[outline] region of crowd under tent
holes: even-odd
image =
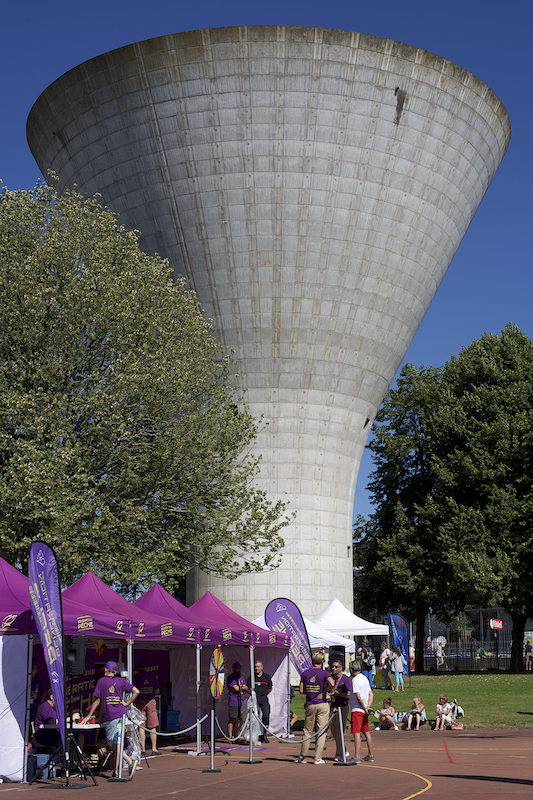
[[[333,633],[344,636],[352,635],[365,637],[373,636],[389,637],[389,625],[373,623],[363,619],[354,614],[341,603],[336,597],[327,607],[312,619],[315,624]]]
[[[219,610],[217,619],[186,608],[159,587],[155,587],[136,603],[130,603],[90,572],[62,593],[64,634],[86,636],[88,660],[93,667],[87,681],[80,680],[77,686],[83,686],[86,695],[78,697],[82,708],[86,706],[98,674],[98,650],[102,664],[109,659],[121,662],[123,651],[127,652],[128,673],[133,673],[133,641],[137,659],[152,655],[152,665],[147,668],[162,670],[166,679],[170,678],[172,708],[181,712],[182,728],[206,714],[213,705],[209,689],[209,665],[214,646],[222,645],[228,674],[234,660],[243,663],[243,674],[247,676],[254,658],[259,658],[275,681],[275,690],[271,696],[273,732],[288,734],[289,697],[288,692],[288,651],[290,640],[285,634],[261,631],[211,596],[208,603]],[[0,712],[2,719],[0,730],[0,777],[12,781],[22,781],[24,773],[24,763],[29,732],[29,707],[33,638],[37,633],[30,607],[28,579],[0,557]],[[225,731],[227,725],[227,688],[217,704],[217,714]],[[165,664],[156,661],[164,655]]]

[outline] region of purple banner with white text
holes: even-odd
[[[285,598],[277,598],[269,603],[265,611],[265,622],[269,629],[290,635],[291,639],[290,651],[291,659],[300,676],[304,670],[312,667],[311,650],[308,636],[303,618],[299,609],[293,602]]]
[[[28,566],[29,590],[31,605],[42,645],[44,657],[50,679],[61,739],[64,749],[66,745],[65,728],[65,715],[63,649],[62,635],[63,633],[61,595],[57,563],[53,551],[43,542],[36,542],[32,544]]]
[[[409,674],[409,653],[408,630],[406,622],[402,616],[390,614],[394,645],[397,646],[406,662],[404,666],[403,672],[404,676]]]

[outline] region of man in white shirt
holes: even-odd
[[[372,711],[373,693],[368,680],[362,673],[359,662],[355,661],[350,663],[350,672],[352,679],[352,690],[350,694],[351,722],[351,731],[354,735],[355,749],[355,763],[361,763],[361,732],[365,733],[368,750],[368,754],[363,760],[366,762],[373,762],[372,738],[370,732],[368,718],[368,714]]]

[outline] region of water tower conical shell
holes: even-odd
[[[59,78],[37,99],[28,121],[29,144],[42,170],[54,169],[62,187],[76,185],[85,193],[99,192],[125,225],[141,230],[144,250],[167,256],[176,271],[188,276],[225,346],[235,349],[251,412],[268,420],[255,448],[263,454],[260,483],[274,499],[285,494],[298,518],[285,532],[286,548],[280,569],[231,582],[197,574],[195,596],[209,589],[245,616],[259,616],[273,596],[290,596],[311,617],[336,597],[352,607],[352,506],[359,461],[374,415],[505,152],[510,136],[510,123],[500,100],[478,78],[444,59],[414,47],[358,33],[302,27],[244,26],[176,34],[134,44],[92,59]]]

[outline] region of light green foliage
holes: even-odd
[[[416,369],[410,364],[403,369],[396,389],[389,392],[376,419],[375,437],[369,446],[374,454],[375,469],[370,484],[377,512],[356,526],[356,535],[361,541],[359,559],[364,568],[360,595],[382,612],[400,608],[420,622],[430,607],[444,620],[471,604],[488,605],[498,602],[513,616],[514,634],[511,669],[521,668],[521,637],[526,617],[533,612],[530,577],[533,567],[533,346],[528,336],[510,324],[499,335],[485,334],[438,370]]]
[[[1,190],[0,199],[0,553],[13,564],[25,565],[32,540],[43,539],[55,549],[66,582],[90,569],[127,590],[143,589],[156,579],[172,590],[190,565],[230,576],[274,566],[283,542],[278,532],[287,522],[284,503],[272,503],[252,483],[260,465],[248,450],[258,430],[233,383],[235,366],[231,357],[222,354],[195,296],[180,279],[173,281],[168,263],[140,252],[137,233],[127,231],[96,201],[68,191],[60,198],[53,188],[40,184],[30,192]]]

